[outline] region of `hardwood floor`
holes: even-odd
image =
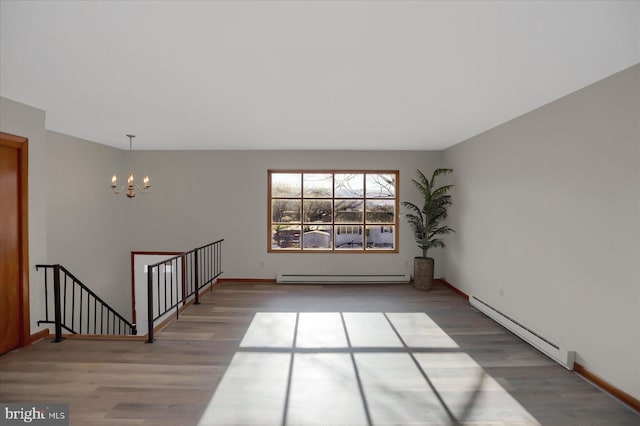
[[[508,417],[503,417],[505,398],[518,404],[531,420],[523,423],[550,425],[640,425],[640,415],[599,390],[574,373],[565,370],[472,308],[467,301],[440,285],[426,294],[405,285],[303,286],[256,283],[226,283],[205,294],[200,305],[190,307],[174,322],[158,334],[154,344],[145,344],[138,341],[68,340],[59,343],[43,340],[28,347],[15,350],[0,357],[0,402],[30,402],[69,403],[71,425],[119,425],[196,425],[200,421],[234,356],[240,351],[239,345],[256,312],[375,312],[380,313],[424,312],[458,345],[453,354],[468,358],[500,389],[499,393],[486,392],[481,408],[466,404],[468,409],[443,420],[423,419],[434,424],[481,422],[485,424],[511,424]],[[358,384],[365,394],[385,378],[373,377],[366,368],[379,353],[356,353],[354,358],[350,350],[342,350],[341,356],[351,356],[361,367]],[[416,350],[416,364],[422,365],[437,389],[440,383],[462,383],[462,377],[449,377],[455,370],[428,370],[427,357],[438,357],[438,351]],[[367,423],[403,424],[378,417],[378,400],[385,397],[378,386],[376,395],[370,394]],[[238,393],[234,398],[241,410],[250,410],[257,402]],[[314,354],[307,350],[300,358],[299,368],[319,356],[336,356],[330,353]],[[396,359],[414,351],[407,351],[383,355]],[[288,424],[296,425],[291,413]],[[283,349],[278,355],[296,351]],[[446,399],[448,394],[444,391],[438,397]],[[299,380],[294,377],[293,386],[299,386]],[[294,394],[291,401],[301,400]]]

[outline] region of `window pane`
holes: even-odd
[[[364,202],[361,200],[335,200],[335,223],[363,223],[363,212]]]
[[[386,198],[390,197],[395,199],[395,174],[366,174],[366,197]]]
[[[340,198],[355,198],[364,196],[364,174],[335,174],[335,197]]]
[[[395,223],[395,200],[367,200],[366,223]]]
[[[301,230],[300,226],[275,225],[272,226],[271,239],[271,244],[273,249],[300,249],[300,236]]]
[[[395,241],[395,226],[382,226],[378,225],[372,226],[366,226],[366,249],[394,249]]]
[[[332,200],[304,200],[304,222],[331,222],[332,218]]]
[[[303,176],[303,191],[304,197],[319,198],[323,198],[332,197],[332,189],[333,185],[332,174],[309,174],[305,173]]]
[[[333,231],[331,226],[304,226],[303,243],[303,247],[306,249],[332,249],[332,233]]]
[[[289,200],[277,199],[272,201],[272,221],[282,223],[299,223],[301,215],[301,200]]]
[[[297,173],[271,173],[272,197],[301,197],[301,174]]]
[[[356,249],[363,249],[363,227],[359,225],[336,225],[335,248],[343,250]]]

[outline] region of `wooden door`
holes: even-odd
[[[27,221],[26,208],[26,160],[27,152],[26,139],[0,133],[0,355],[11,350],[29,343],[28,288],[27,250],[26,231]]]

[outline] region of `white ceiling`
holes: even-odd
[[[137,133],[134,149],[277,149],[422,150],[448,147],[632,65],[640,61],[640,9],[638,1],[510,1],[424,1],[285,2],[129,1],[116,2],[72,1],[1,1],[0,12],[0,95],[45,110],[47,129],[109,145],[128,149],[127,133]]]

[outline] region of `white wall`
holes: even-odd
[[[313,254],[267,253],[267,169],[396,169],[400,171],[400,200],[420,201],[410,181],[415,175],[416,167],[429,172],[440,164],[442,157],[440,152],[380,151],[376,152],[330,151],[141,151],[134,168],[150,174],[153,185],[149,193],[138,197],[133,201],[132,220],[129,236],[130,249],[137,251],[182,251],[224,237],[223,260],[224,276],[232,278],[275,278],[277,272],[304,272],[308,273],[332,271],[337,273],[358,272],[385,273],[411,271],[413,257],[420,254],[405,220],[400,219],[400,245],[398,254]],[[436,275],[441,270],[440,249],[432,252],[436,260]]]
[[[42,274],[34,269],[36,264],[46,263],[47,259],[46,234],[46,214],[47,210],[46,197],[46,180],[45,117],[45,112],[41,110],[4,98],[0,96],[0,131],[28,138],[29,142],[29,165],[28,182],[29,188],[28,203],[29,209],[28,213],[30,294],[31,307],[30,312],[31,334],[45,327],[37,327],[37,321],[44,318],[44,294],[38,278]]]
[[[456,189],[450,223],[457,229],[447,251],[446,275],[448,279],[466,293],[480,297],[553,340],[563,343],[577,352],[577,361],[590,371],[636,398],[640,398],[640,97],[640,64],[626,70],[448,149],[444,153],[445,165],[454,169],[453,179]],[[498,294],[503,287],[504,297]]]
[[[131,320],[131,289],[130,254],[126,243],[130,225],[130,215],[134,206],[123,194],[116,196],[110,190],[111,177],[116,171],[123,183],[126,179],[127,156],[125,151],[54,132],[47,131],[47,252],[52,263],[60,263],[127,319]]]

